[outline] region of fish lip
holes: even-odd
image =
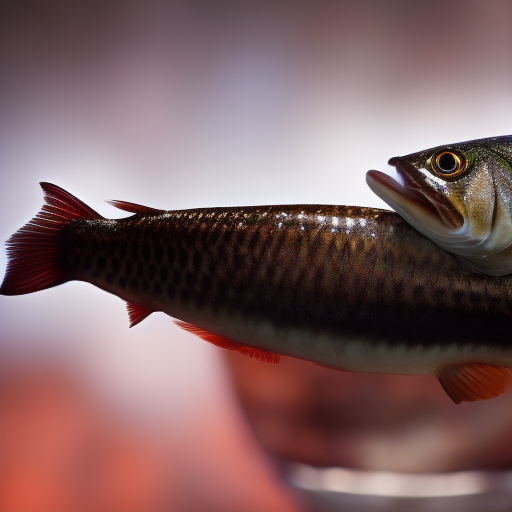
[[[394,157],[388,160],[388,164],[395,167],[403,181],[403,185],[398,182],[388,175],[379,171],[372,170],[367,173],[369,177],[403,198],[410,201],[443,224],[446,227],[452,229],[460,229],[464,223],[464,219],[460,212],[457,211],[446,197],[438,192],[434,189],[430,189],[427,195],[420,184],[424,179],[421,173],[411,164],[399,157]]]

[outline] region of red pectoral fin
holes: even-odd
[[[138,324],[153,312],[153,311],[145,307],[135,303],[127,302],[126,306],[128,311],[130,323],[130,328]]]
[[[442,387],[455,404],[494,398],[505,392],[510,381],[511,376],[509,369],[501,367],[478,363],[473,363],[469,364],[461,364],[446,366],[441,369],[437,377]]]
[[[196,326],[176,319],[175,324],[179,327],[191,333],[196,335],[202,339],[211,343],[221,348],[229,350],[235,350],[242,354],[246,355],[257,360],[277,364],[280,360],[280,355],[275,353],[253,348],[227,339]]]

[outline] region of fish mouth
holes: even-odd
[[[367,171],[366,180],[371,190],[414,225],[417,223],[410,221],[419,217],[426,227],[439,231],[459,229],[464,225],[464,218],[447,197],[425,184],[422,174],[412,165],[398,157],[390,158],[388,164],[394,166],[403,181],[403,185],[385,173],[374,170]]]

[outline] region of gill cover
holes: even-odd
[[[395,166],[404,184],[379,171],[368,171],[367,182],[371,189],[394,209],[411,225],[444,249],[455,255],[468,267],[476,271],[497,276],[512,273],[512,136],[503,136],[437,147],[409,155],[390,159],[389,164]]]

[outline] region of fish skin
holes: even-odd
[[[455,255],[464,265],[475,271],[500,276],[512,273],[512,136],[502,136],[440,146],[401,157],[390,158],[389,164],[395,166],[404,182],[403,186],[382,172],[372,170],[367,173],[367,182],[371,189],[401,215],[406,221],[441,247]],[[440,173],[435,164],[436,156],[446,151],[460,155],[467,162],[463,171],[453,175]]]
[[[461,268],[453,259],[411,228],[394,213],[372,208],[310,205],[202,209],[166,212],[160,215],[135,215],[126,219],[72,221],[62,230],[60,257],[69,278],[89,282],[128,301],[204,327],[227,337],[235,337],[228,327],[217,325],[217,316],[239,317],[242,323],[268,322],[279,330],[292,328],[344,338],[365,337],[370,343],[426,349],[451,344],[465,345],[485,341],[487,346],[509,348],[509,331],[512,326],[512,279],[499,280],[476,275]],[[276,349],[273,344],[263,348]],[[441,326],[437,320],[445,318]]]
[[[56,285],[68,280],[84,280],[137,306],[139,318],[158,310],[232,342],[265,351],[296,357],[343,370],[404,374],[439,374],[445,367],[477,363],[512,368],[512,277],[497,278],[471,272],[392,212],[375,208],[319,205],[268,206],[161,211],[147,210],[123,219],[91,218],[84,204],[85,218],[48,225],[55,239],[54,266],[58,269]],[[22,243],[31,245],[42,222],[38,216],[9,240],[10,264],[0,294],[26,293],[51,286],[48,279],[36,289],[17,288],[16,280],[24,280],[22,273],[16,277],[17,259],[31,271],[30,258]]]

